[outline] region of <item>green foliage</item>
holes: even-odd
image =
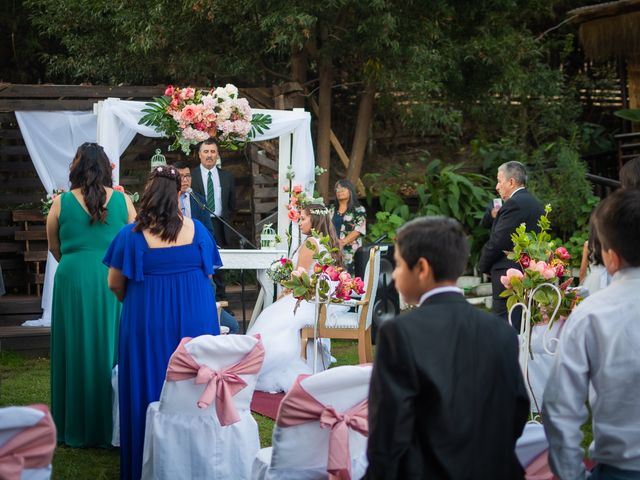
[[[614,115],[625,120],[637,123],[640,122],[640,109],[625,109],[621,110],[614,111]]]
[[[471,259],[472,265],[476,262],[488,231],[479,224],[492,195],[488,192],[491,181],[485,176],[463,170],[463,164],[445,164],[439,159],[430,160],[424,156],[418,169],[414,164],[395,166],[382,174],[371,174],[364,177],[368,185],[376,185],[369,187],[368,195],[379,194],[382,211],[376,213],[376,222],[369,226],[368,238],[372,240],[384,234],[388,235],[391,240],[395,239],[396,230],[404,223],[414,217],[442,215],[454,218],[460,222],[468,234],[472,252]],[[417,208],[412,213],[401,193],[415,194],[418,199]]]
[[[556,233],[563,239],[569,238],[578,226],[578,222],[584,226],[594,204],[594,197],[591,184],[586,178],[587,168],[574,145],[560,139],[556,142],[539,147],[532,155],[529,179],[529,188],[541,202],[551,204],[553,208],[553,214],[551,218]]]

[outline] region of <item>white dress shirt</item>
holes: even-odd
[[[444,286],[442,287],[437,287],[426,292],[420,297],[419,305],[423,305],[421,304],[430,297],[442,293],[457,293],[464,296],[463,290],[455,286]]]
[[[221,188],[218,169],[219,168],[215,167],[211,169],[214,191],[215,209],[214,211],[217,216],[222,216],[222,203]],[[209,170],[205,168],[201,163],[200,166],[200,170],[202,178],[204,189],[204,194],[206,199],[207,194],[208,174]]]
[[[552,469],[562,480],[585,479],[585,469],[582,462],[583,451],[580,445],[583,436],[580,427],[589,417],[585,402],[588,398],[592,411],[594,440],[590,447],[590,457],[595,461],[625,470],[640,471],[640,302],[637,295],[640,290],[640,268],[628,268],[615,273],[610,285],[585,299],[568,318],[560,338],[559,350],[544,393],[543,411],[544,425],[549,442],[549,456]]]
[[[190,197],[188,193],[181,193],[179,198],[181,211],[182,211],[184,216],[191,218],[192,216],[191,210]]]

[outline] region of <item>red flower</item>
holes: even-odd
[[[322,272],[323,271],[323,267],[318,263],[317,262],[314,266],[314,273],[318,274]]]
[[[324,273],[326,273],[329,277],[331,281],[335,281],[339,280],[339,272],[332,266],[326,266],[324,269]]]
[[[558,247],[555,251],[556,256],[561,259],[563,260],[567,260],[571,258],[571,255],[570,255],[565,247]]]
[[[354,288],[358,294],[362,295],[365,291],[364,288],[364,284],[363,280],[359,277],[355,277],[353,280]]]
[[[563,276],[564,276],[565,270],[565,269],[564,265],[560,264],[558,265],[557,265],[555,269],[556,275],[559,278]]]
[[[168,85],[165,90],[164,95],[167,96],[172,96],[174,92],[174,88],[173,85]]]
[[[527,255],[523,253],[522,253],[520,257],[519,261],[522,267],[526,269],[527,268],[529,267],[531,260],[531,258]]]
[[[124,187],[123,187],[120,185],[116,185],[112,188],[116,191],[123,193],[125,192]]]

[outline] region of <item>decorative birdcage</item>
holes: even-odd
[[[166,157],[161,153],[161,149],[156,149],[154,154],[151,158],[151,169],[154,169],[155,167],[162,166],[167,164],[166,159]]]
[[[272,224],[265,224],[262,229],[260,236],[260,243],[261,249],[272,250],[276,250],[276,231],[272,228]]]

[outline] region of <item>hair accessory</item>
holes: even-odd
[[[326,215],[330,213],[329,209],[327,207],[323,207],[323,208],[310,209],[309,212],[314,215]]]
[[[153,171],[154,176],[167,178],[175,181],[178,177],[178,172],[175,167],[163,165],[156,167]]]

